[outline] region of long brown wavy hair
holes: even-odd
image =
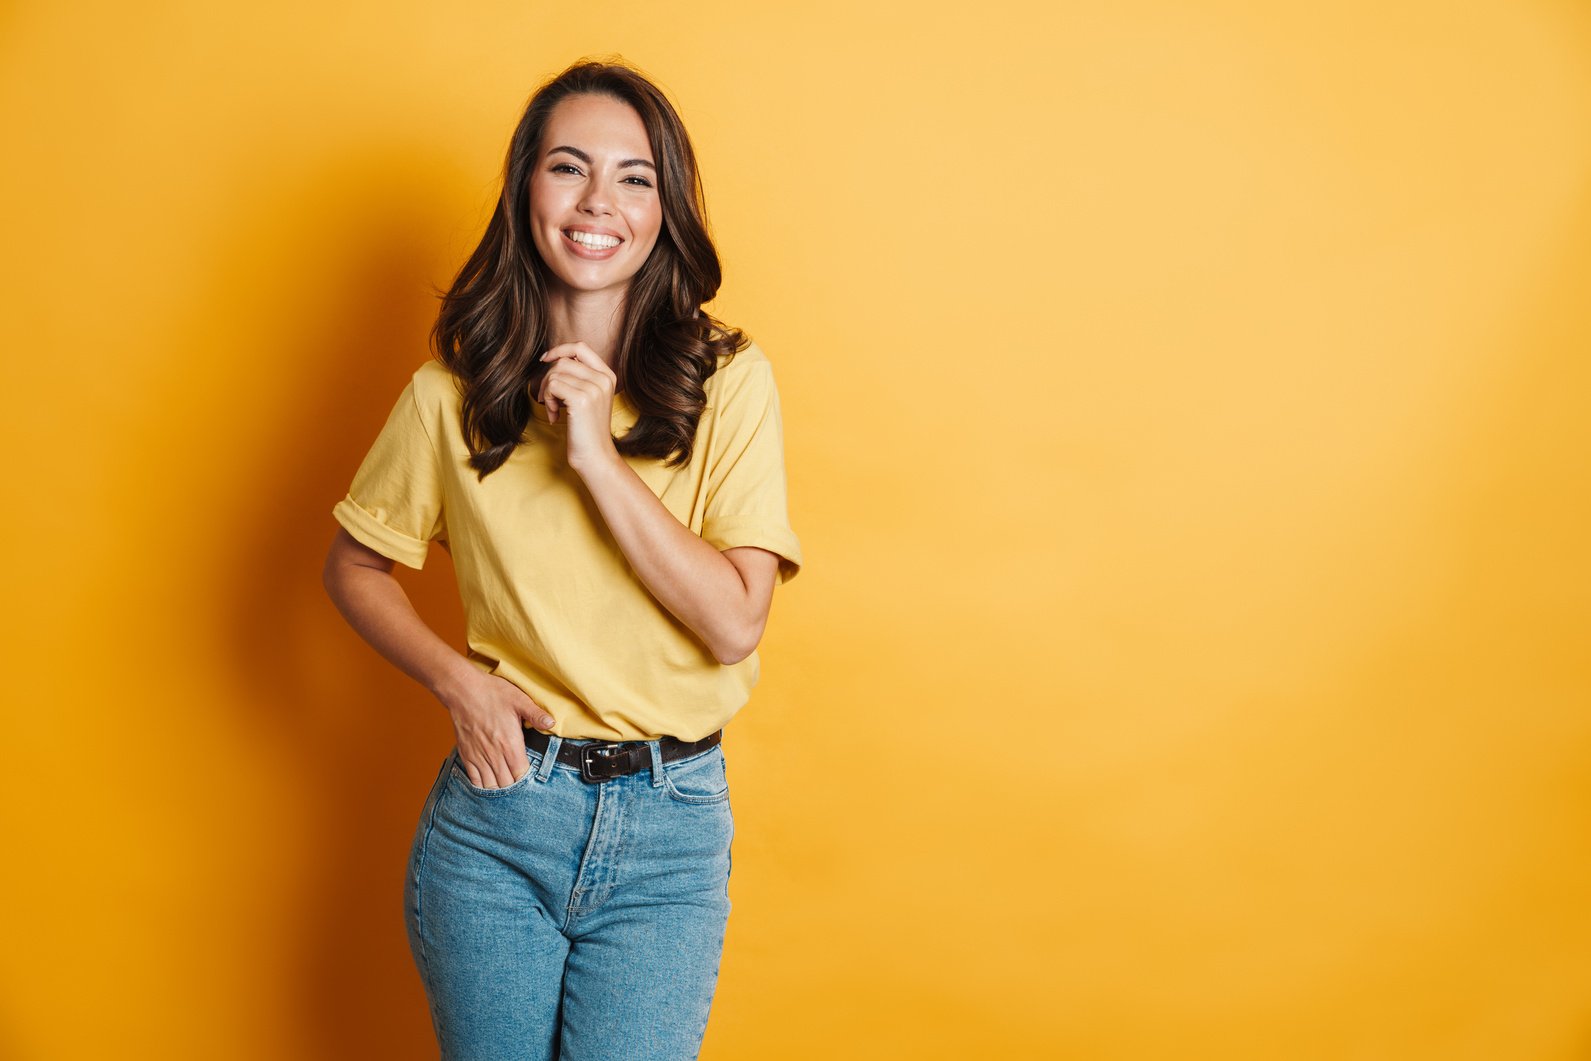
[[[501,466],[521,441],[532,414],[531,382],[543,373],[538,357],[547,347],[548,291],[551,275],[529,233],[529,184],[550,115],[558,103],[574,94],[603,94],[631,105],[644,123],[656,164],[663,223],[652,252],[628,284],[614,368],[617,384],[637,410],[637,422],[615,445],[620,454],[686,463],[692,452],[698,422],[705,406],[705,381],[715,372],[719,354],[735,354],[752,342],[743,331],[725,326],[700,308],[715,296],[721,283],[721,263],[707,230],[705,201],[693,148],[680,117],[661,91],[639,72],[621,63],[580,60],[547,81],[533,94],[513,134],[504,167],[502,192],[484,235],[446,292],[430,337],[438,359],[451,370],[462,398],[461,422],[478,480]]]

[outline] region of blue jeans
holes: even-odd
[[[452,1061],[674,1061],[698,1056],[717,979],[730,900],[727,892],[733,826],[722,746],[667,764],[651,741],[651,768],[599,783],[584,782],[576,768],[556,763],[560,739],[553,736],[544,756],[527,747],[528,773],[499,790],[472,785],[454,748],[443,762],[424,806],[412,845],[403,894],[410,947],[424,985],[442,1058]]]

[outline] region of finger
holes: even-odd
[[[492,747],[490,771],[492,775],[492,784],[488,787],[505,787],[514,780],[513,770],[510,755],[499,745]]]
[[[543,385],[544,402],[549,412],[549,420],[556,422],[558,412],[569,409],[571,399],[591,394],[595,390],[599,391],[601,386],[585,377],[576,375],[572,367],[559,373],[555,365],[555,370],[549,373]]]
[[[466,772],[472,783],[478,787],[485,788],[495,787],[496,783],[494,770],[490,765],[488,757],[483,755],[477,760],[472,758],[466,761]]]
[[[512,772],[505,767],[503,751],[496,743],[485,745],[479,755],[464,760],[465,771],[472,784],[481,788],[496,788],[508,783],[503,779],[512,777]]]
[[[581,360],[585,357],[596,361],[600,360],[590,346],[582,341],[574,341],[553,345],[541,355],[542,360],[555,359]]]
[[[565,382],[561,379],[549,378],[545,389],[544,400],[550,412],[563,404],[563,398],[566,391]]]
[[[585,380],[599,386],[604,379],[611,380],[616,378],[599,359],[595,359],[595,365],[586,361],[570,357],[562,357],[554,360],[547,373],[547,379],[564,378],[573,378]]]
[[[587,365],[581,363],[570,357],[550,358],[551,363],[542,374],[538,386],[537,400],[543,400],[549,384],[558,378],[572,375],[583,378],[597,378]],[[547,362],[552,351],[542,354],[540,359]]]
[[[603,398],[604,388],[601,380],[567,375],[558,381],[560,388],[558,392],[565,406],[574,401],[584,399],[599,401]]]
[[[516,734],[511,742],[513,746],[513,757],[512,761],[515,772],[513,776],[514,781],[520,780],[529,772],[528,749],[523,734],[523,726],[516,727]]]
[[[534,399],[536,403],[544,405],[548,410],[550,418],[552,413],[553,408],[548,399],[547,390],[547,378],[545,375],[539,384]]]
[[[550,420],[555,422],[557,418],[556,414],[560,405],[551,389],[552,377],[550,371],[543,379],[540,385],[537,400],[547,408]]]
[[[485,770],[480,771],[485,777],[484,789],[501,789],[503,785],[503,753],[499,749],[493,748],[488,755]]]
[[[577,371],[582,370],[588,371],[593,379],[606,378],[615,382],[617,377],[609,365],[586,344],[582,342],[575,342],[555,346],[544,352],[540,359],[544,361],[553,361],[555,366]]]
[[[530,726],[550,731],[557,725],[556,720],[549,711],[517,686],[498,675],[495,676],[503,683],[510,695],[518,699],[519,705],[516,709],[516,715],[520,720],[520,729]],[[524,710],[524,705],[528,705],[529,710]]]
[[[501,750],[502,759],[500,766],[502,781],[500,787],[505,787],[522,777],[523,773],[516,773],[517,763],[525,759],[522,740],[517,741],[511,738],[505,748]]]
[[[592,381],[565,376],[549,381],[547,389],[547,402],[550,418],[554,408],[567,409],[572,416],[575,403],[584,401],[601,402],[603,398],[603,391],[600,385]],[[555,408],[554,400],[558,402]]]

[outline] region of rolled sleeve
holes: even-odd
[[[428,554],[429,541],[415,538],[393,528],[388,521],[394,518],[385,512],[365,510],[350,494],[332,508],[333,516],[356,540],[393,560],[417,570],[422,569]]]
[[[332,515],[356,540],[393,560],[417,570],[423,568],[430,543],[444,534],[443,499],[438,455],[422,420],[412,379],[400,395],[387,420],[353,478],[346,496],[332,507]]]
[[[720,550],[742,546],[756,546],[780,555],[777,583],[785,583],[797,576],[803,562],[800,543],[788,519],[788,490],[784,456],[781,406],[770,363],[764,359],[747,365],[743,370],[728,369],[737,379],[719,396],[720,408],[708,468],[708,494],[701,537]]]

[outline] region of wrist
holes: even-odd
[[[580,477],[589,486],[599,481],[611,478],[628,470],[628,466],[617,450],[610,445],[607,450],[594,459],[590,459],[570,462],[571,467]]]
[[[474,682],[478,681],[481,673],[466,657],[454,653],[427,683],[427,688],[449,713],[467,699],[467,691]]]

